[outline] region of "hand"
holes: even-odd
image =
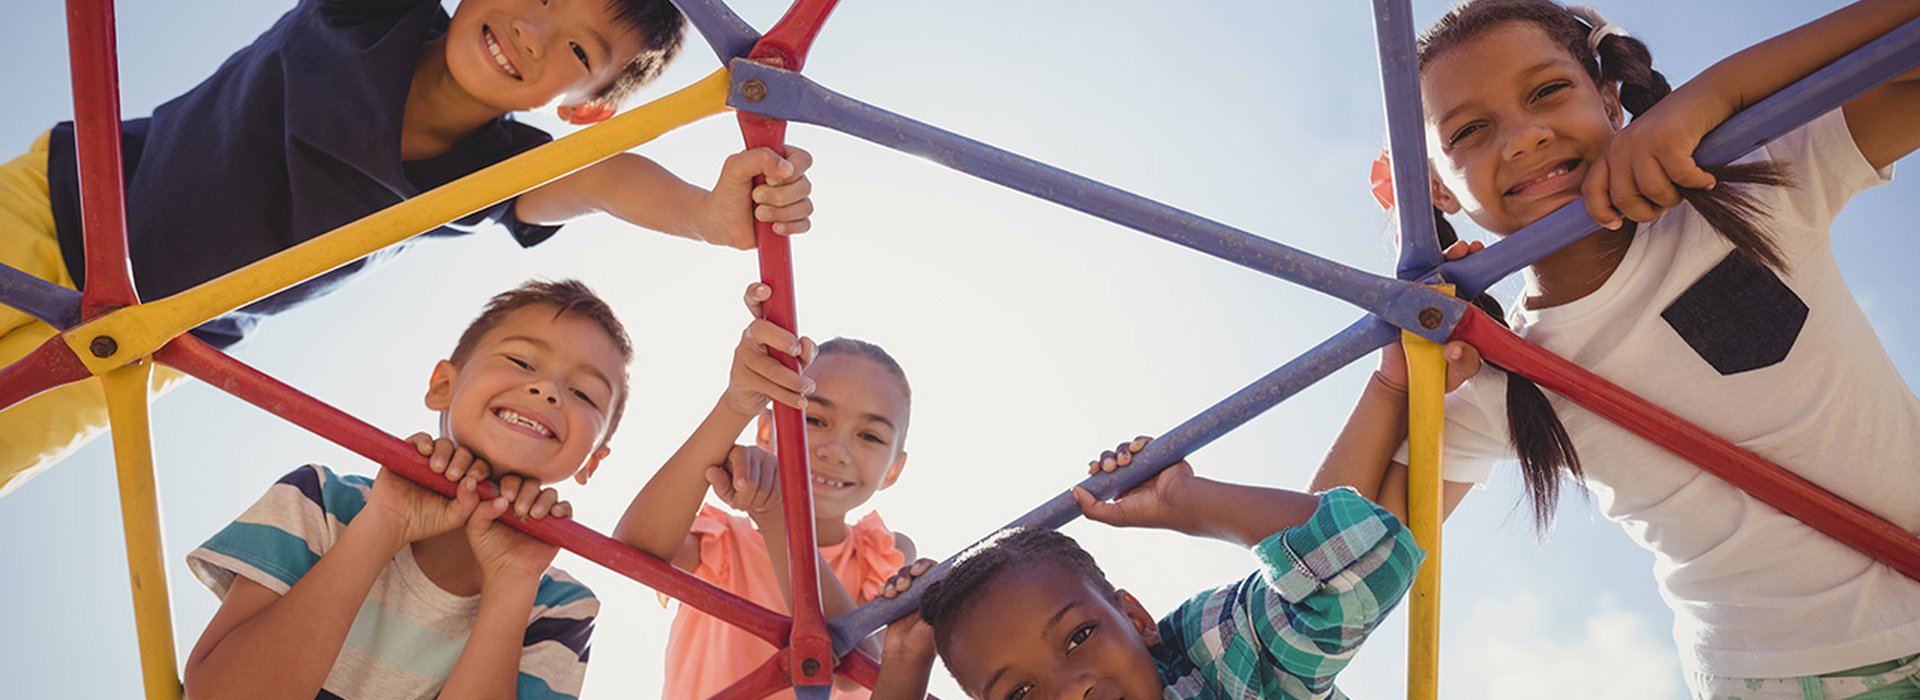
[[[1443,356],[1447,359],[1448,366],[1445,390],[1450,393],[1478,373],[1483,361],[1477,349],[1463,342],[1455,341],[1443,345]],[[1402,344],[1397,342],[1383,346],[1379,364],[1373,379],[1395,393],[1404,396],[1408,393],[1408,369]],[[1484,249],[1484,244],[1478,241],[1457,241],[1442,252],[1446,260],[1458,260]]]
[[[729,453],[725,465],[709,466],[704,474],[715,495],[730,507],[746,513],[763,528],[778,527],[783,523],[780,491],[777,476],[777,458],[772,454],[754,447],[734,446]]]
[[[1709,116],[1710,111],[1673,103],[1686,101],[1686,96],[1677,92],[1615,133],[1590,168],[1581,187],[1588,216],[1608,229],[1620,229],[1622,216],[1640,222],[1649,222],[1683,201],[1676,187],[1711,190],[1717,180],[1697,165],[1692,155],[1701,138],[1718,122]]]
[[[704,224],[699,227],[700,237],[710,243],[748,250],[757,247],[755,221],[771,222],[774,233],[789,236],[809,231],[813,205],[810,200],[811,184],[805,175],[812,163],[810,152],[788,145],[785,159],[764,147],[743,151],[727,158],[716,183],[705,199]],[[764,177],[764,184],[754,185],[755,177]]]
[[[771,288],[764,284],[755,283],[748,286],[743,299],[754,319],[743,332],[735,351],[727,389],[723,399],[731,409],[747,415],[757,414],[771,400],[797,408],[805,408],[805,394],[812,391],[813,383],[768,353],[777,352],[799,358],[803,368],[814,359],[816,348],[811,338],[799,337],[765,319],[762,304],[771,296]]]
[[[914,582],[937,564],[933,559],[921,558],[910,564],[904,566],[886,582],[880,592],[881,597],[893,598],[910,590]]]
[[[539,578],[551,564],[558,551],[556,547],[497,522],[499,518],[510,513],[523,520],[548,517],[565,518],[572,515],[572,505],[560,500],[556,491],[515,475],[501,477],[496,498],[473,509],[465,524],[465,533],[485,578],[504,577]]]
[[[407,544],[451,531],[465,522],[478,504],[477,485],[491,473],[489,465],[464,448],[457,448],[446,438],[435,439],[424,433],[416,433],[406,439],[424,455],[429,457],[429,469],[458,484],[455,497],[451,500],[382,468],[367,499],[367,507],[395,518],[404,525],[402,543]]]
[[[1183,514],[1175,504],[1176,494],[1196,478],[1190,465],[1183,460],[1165,468],[1152,479],[1129,490],[1110,502],[1097,501],[1089,491],[1077,486],[1072,489],[1072,496],[1088,519],[1119,527],[1152,527],[1184,531]],[[1142,436],[1102,454],[1101,458],[1089,463],[1089,473],[1110,472],[1130,465],[1134,455],[1146,447],[1153,438]]]
[[[915,610],[890,624],[887,628],[882,649],[882,668],[896,664],[912,664],[915,670],[929,669],[936,656],[935,636],[932,627],[924,622],[919,611]]]

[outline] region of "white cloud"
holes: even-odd
[[[1475,605],[1472,630],[1461,643],[1446,650],[1455,661],[1446,677],[1444,697],[1467,697],[1491,700],[1532,700],[1548,697],[1565,700],[1634,698],[1638,699],[1685,698],[1685,691],[1677,660],[1660,634],[1661,623],[1622,609],[1611,599],[1602,598],[1597,610],[1587,615],[1576,629],[1557,629],[1540,597],[1530,593],[1518,592],[1484,599]]]

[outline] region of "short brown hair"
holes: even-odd
[[[567,279],[557,281],[529,280],[512,289],[494,296],[461,335],[449,359],[456,367],[463,366],[486,333],[497,327],[511,313],[522,308],[543,305],[555,308],[555,319],[570,313],[597,323],[614,342],[622,360],[618,382],[618,397],[613,401],[607,435],[602,442],[603,447],[618,426],[629,395],[630,375],[628,368],[633,356],[632,342],[624,327],[607,303],[589,287],[578,280]]]

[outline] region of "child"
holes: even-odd
[[[910,417],[911,390],[901,367],[878,345],[840,337],[817,347],[761,318],[760,306],[770,289],[758,283],[748,288],[746,301],[755,317],[736,349],[730,385],[706,420],[633,500],[614,535],[763,607],[788,610],[784,526],[774,475],[771,412],[763,412],[769,399],[805,410],[816,535],[823,571],[831,570],[841,587],[825,587],[844,599],[827,607],[845,610],[874,597],[886,580],[916,553],[907,535],[889,530],[874,511],[850,523],[850,513],[898,479],[907,461],[904,445]],[[664,698],[706,698],[736,681],[775,653],[771,645],[693,608],[682,605],[670,628]],[[766,354],[769,348],[806,358],[804,376],[780,365]],[[756,415],[760,417],[756,448],[735,447],[732,442]],[[745,516],[700,504],[708,486]],[[836,692],[835,697],[864,698],[865,691],[849,685]]]
[[[611,116],[621,100],[656,77],[680,47],[684,21],[668,0],[463,0],[450,18],[435,0],[300,0],[294,9],[197,87],[123,127],[129,243],[138,290],[147,300],[172,295],[546,142],[549,135],[511,119],[509,113],[557,102],[562,116],[581,125]],[[572,217],[599,210],[640,226],[735,248],[753,247],[753,220],[773,221],[777,233],[796,234],[808,229],[807,153],[783,160],[764,148],[729,157],[712,192],[684,183],[645,157],[623,153],[427,234],[458,236],[489,220],[502,223],[522,246],[537,245]],[[69,288],[85,278],[72,127],[64,123],[36,142],[31,152],[0,168],[0,262]],[[0,413],[0,494],[4,494],[105,428],[105,405],[91,382],[50,391]],[[240,341],[261,319],[322,295],[404,246],[355,262],[200,326],[195,335],[223,349]],[[0,307],[0,366],[13,362],[51,337],[54,330],[10,308]],[[183,375],[160,367],[158,385],[169,386]],[[769,186],[755,190],[753,177],[766,176]]]
[[[875,698],[923,698],[935,650],[968,697],[1001,699],[1072,697],[1188,698],[1241,697],[1284,698],[1341,697],[1332,681],[1375,626],[1404,596],[1424,555],[1395,517],[1344,487],[1319,495],[1219,482],[1197,476],[1181,461],[1109,504],[1076,487],[1074,497],[1089,519],[1117,526],[1162,528],[1252,547],[1260,569],[1243,580],[1198,594],[1158,622],[1135,597],[1109,583],[1091,556],[1067,536],[1051,531],[1019,528],[1000,532],[962,554],[944,578],[929,585],[919,612],[894,623],[887,632]],[[1097,468],[1125,467],[1148,440],[1143,437],[1105,454]],[[922,559],[884,589],[889,597],[905,590],[933,564]]]
[[[1512,315],[1517,333],[1911,531],[1920,532],[1920,403],[1905,387],[1840,276],[1829,240],[1829,223],[1852,195],[1887,181],[1892,164],[1920,144],[1920,72],[1909,72],[1757,150],[1790,185],[1742,188],[1695,165],[1690,154],[1702,136],[1732,114],[1920,14],[1916,2],[1861,2],[1726,59],[1669,95],[1643,44],[1595,14],[1539,0],[1491,0],[1459,6],[1425,33],[1419,51],[1436,205],[1504,237],[1579,197],[1603,229],[1529,268],[1527,292]],[[1520,378],[1484,371],[1448,400],[1445,459],[1449,509],[1500,460],[1519,457],[1538,521],[1546,524],[1563,473],[1590,484],[1604,513],[1655,555],[1654,575],[1676,618],[1674,632],[1691,687],[1699,698],[1851,697],[1877,685],[1920,687],[1920,585],[1581,408],[1546,398]],[[1405,510],[1404,466],[1337,476],[1398,513]],[[1760,219],[1714,213],[1732,190],[1754,199]],[[1397,390],[1376,383],[1369,394]],[[1356,462],[1329,463],[1338,472]]]
[[[530,282],[495,297],[463,334],[450,357],[434,368],[424,402],[442,416],[438,441],[419,433],[410,438],[436,471],[461,485],[451,501],[385,471],[372,480],[309,464],[285,476],[241,517],[188,556],[189,566],[223,601],[185,663],[185,685],[191,697],[577,697],[598,601],[588,589],[551,564],[557,548],[493,522],[511,509],[518,518],[569,517],[572,508],[543,485],[572,476],[584,484],[607,455],[627,397],[631,340],[605,303],[579,282]],[[499,475],[499,497],[479,504],[475,486],[491,474]]]

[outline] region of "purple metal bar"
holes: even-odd
[[[1392,172],[1400,241],[1397,275],[1400,279],[1419,280],[1443,261],[1432,219],[1424,119],[1419,82],[1414,26],[1409,0],[1375,0],[1374,7],[1377,43],[1382,71]]]
[[[734,87],[729,106],[781,119],[828,127],[900,151],[924,157],[942,165],[1213,256],[1335,296],[1437,342],[1443,342],[1466,307],[1426,287],[1368,273],[1036,161],[937,128],[833,92],[796,73],[737,60],[731,65]],[[760,84],[743,94],[740,85],[753,80]],[[1438,318],[1424,312],[1438,308]],[[760,96],[749,102],[742,94]]]
[[[1889,80],[1920,65],[1920,19],[1897,28],[1733,116],[1707,135],[1694,153],[1696,161],[1705,166],[1724,165]],[[1586,216],[1582,203],[1575,201],[1470,257],[1439,266],[1440,273],[1460,286],[1460,297],[1472,298],[1505,277],[1595,231],[1599,227]]]
[[[723,65],[737,58],[746,57],[761,37],[760,33],[744,21],[720,0],[672,0],[674,4],[708,43]]]
[[[1269,374],[1156,438],[1134,458],[1132,467],[1089,477],[1076,484],[1102,499],[1111,498],[1156,476],[1160,471],[1355,360],[1401,337],[1398,329],[1370,314]],[[878,629],[917,608],[926,583],[944,578],[956,557],[949,557],[930,570],[907,594],[894,598],[880,598],[829,622],[836,654],[842,653]],[[1026,527],[1054,529],[1082,515],[1069,493],[1064,491],[1000,529]]]
[[[81,294],[77,291],[65,288],[0,263],[0,302],[38,319],[59,330],[66,330],[79,322]]]

